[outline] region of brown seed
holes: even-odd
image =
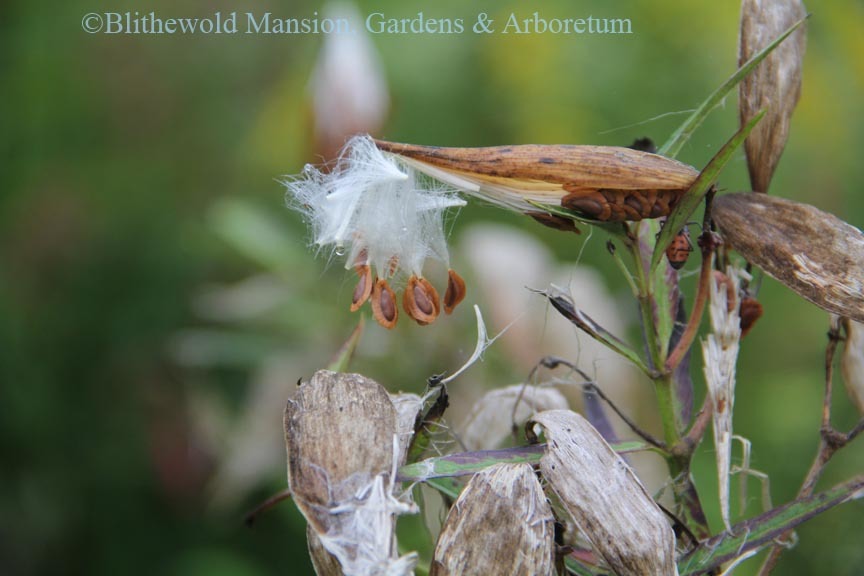
[[[412,275],[409,279],[403,295],[403,307],[408,315],[420,325],[428,325],[436,319],[440,311],[439,296],[434,287],[424,278]]]
[[[457,305],[465,298],[466,292],[466,288],[464,280],[453,270],[449,268],[448,273],[448,283],[444,298],[444,306],[446,314],[451,314]]]
[[[396,305],[395,294],[385,279],[377,279],[372,292],[372,304],[373,316],[380,325],[388,329],[392,329],[396,324],[398,317],[398,309]]]
[[[373,284],[370,266],[367,264],[356,266],[357,275],[359,275],[359,279],[352,296],[352,303],[350,308],[351,312],[357,311],[369,298],[372,292]]]
[[[751,296],[744,296],[741,301],[741,305],[739,313],[740,317],[741,337],[746,336],[756,322],[763,314],[763,308],[757,299]]]
[[[573,232],[577,234],[581,234],[581,232],[575,225],[574,220],[545,212],[527,212],[526,214],[531,217],[536,221],[548,227],[563,231]]]

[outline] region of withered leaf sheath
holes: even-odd
[[[616,575],[623,576],[664,576],[677,575],[674,534],[663,513],[646,491],[627,463],[609,446],[596,429],[581,416],[568,410],[552,410],[539,413],[531,420],[544,428],[548,449],[540,463],[541,473],[558,497],[569,517],[591,543]]]
[[[834,216],[809,205],[762,194],[736,193],[718,197],[714,200],[713,219],[725,241],[751,262],[804,298],[825,310],[864,323],[864,234],[856,228]]]
[[[371,297],[372,303],[373,316],[380,325],[388,329],[395,327],[398,317],[398,308],[395,293],[385,279],[378,278],[374,283]]]
[[[466,286],[464,281],[458,273],[451,269],[448,269],[448,282],[444,299],[444,303],[445,313],[448,315],[452,313],[457,305],[462,302],[466,295]]]
[[[759,192],[767,192],[773,175],[788,138],[791,117],[799,99],[801,90],[803,61],[806,47],[806,29],[802,26],[783,42],[756,67],[739,85],[739,110],[740,122],[743,127],[763,109],[767,110],[766,115],[745,141],[745,147],[752,188]],[[806,16],[806,10],[801,0],[742,0],[739,45],[739,65],[743,64],[769,44],[791,26]]]
[[[497,464],[475,475],[462,492],[455,505],[451,507],[435,548],[430,576],[452,576],[474,574],[544,576],[554,574],[554,517],[535,473],[529,464]]]
[[[681,195],[688,189],[699,174],[694,168],[657,154],[620,147],[558,145],[522,145],[479,148],[445,148],[376,141],[376,145],[382,150],[399,155],[414,168],[467,193],[476,195],[490,202],[526,213],[537,213],[537,208],[528,201],[574,210],[589,219],[604,221],[640,220],[668,215]]]

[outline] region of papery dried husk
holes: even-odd
[[[767,192],[772,178],[788,138],[791,118],[801,93],[803,60],[806,48],[806,27],[802,26],[786,39],[739,83],[739,113],[741,126],[745,125],[762,110],[766,110],[766,114],[744,142],[752,188],[759,192]],[[773,41],[794,24],[806,16],[806,10],[801,0],[742,0],[739,45],[739,66],[743,64]]]
[[[864,323],[864,233],[835,216],[809,205],[763,194],[735,193],[714,198],[713,219],[724,240],[748,260],[804,298],[825,310]]]
[[[676,575],[675,552],[675,536],[665,516],[630,467],[608,444],[586,419],[572,411],[554,410],[540,413],[531,420],[543,427],[548,448],[540,463],[541,473],[560,501],[569,517],[614,572],[620,576]]]
[[[473,477],[450,510],[438,539],[429,576],[443,576],[471,574],[542,576],[554,574],[554,517],[534,471],[529,464],[499,464],[484,470]]]

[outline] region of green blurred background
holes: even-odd
[[[58,3],[11,1],[0,6],[2,170],[0,174],[0,574],[77,574],[265,575],[310,573],[302,518],[289,503],[262,517],[252,530],[242,526],[243,513],[285,485],[280,411],[295,382],[323,366],[357,321],[347,310],[351,283],[348,273],[307,250],[308,235],[299,217],[284,208],[283,189],[275,179],[316,160],[309,79],[323,36],[90,35],[81,30],[81,18],[90,11],[156,10],[163,17],[203,16],[219,10],[301,17],[322,8],[314,2],[71,2]],[[736,2],[653,1],[455,1],[360,1],[362,14],[380,10],[396,17],[472,18],[482,10],[494,17],[537,10],[549,17],[609,16],[631,18],[635,34],[628,36],[485,35],[375,36],[391,100],[389,116],[377,135],[396,141],[463,146],[509,143],[627,144],[640,135],[662,141],[683,117],[670,115],[633,128],[633,124],[694,107],[736,68],[738,7]],[[812,6],[802,96],[772,192],[816,205],[864,228],[864,35],[864,6],[859,0],[824,0]],[[767,315],[745,342],[740,362],[735,430],[754,441],[754,467],[771,474],[774,501],[792,499],[816,449],[827,315],[769,279],[761,294]],[[455,365],[474,344],[470,313],[424,331],[402,322],[395,338],[370,325],[355,367],[395,389],[420,390],[427,375]],[[778,574],[859,574],[864,561],[861,503],[852,503],[817,518],[800,529],[801,544],[783,557]],[[487,207],[468,206],[453,225],[453,245],[471,222],[493,220],[529,231],[548,245],[562,262],[574,262],[583,242]],[[680,158],[701,167],[738,126],[734,95],[705,123]],[[616,293],[624,288],[597,234],[582,253],[580,264],[597,268]],[[823,487],[862,472],[862,446],[853,446],[830,464]],[[483,368],[489,382],[511,383],[525,377],[492,349]],[[704,445],[695,474],[707,501],[716,493],[712,450]],[[720,181],[727,190],[747,189],[746,163],[740,154]],[[835,421],[845,429],[857,415],[838,389]],[[716,507],[709,509],[714,527],[720,529]],[[752,560],[739,573],[752,573]]]

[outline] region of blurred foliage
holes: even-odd
[[[0,193],[0,570],[5,574],[215,574],[250,575],[310,573],[302,518],[289,503],[262,517],[252,531],[242,526],[242,513],[284,486],[284,448],[267,443],[262,471],[226,497],[217,480],[226,445],[258,426],[281,436],[280,410],[295,381],[325,364],[357,323],[348,310],[352,275],[308,251],[303,223],[283,207],[282,189],[274,179],[314,160],[307,80],[322,38],[314,36],[203,36],[87,35],[79,22],[95,5],[76,0],[51,5],[13,0],[0,7],[2,126]],[[481,10],[500,20],[512,11],[557,16],[611,15],[631,18],[637,34],[625,37],[536,35],[380,36],[373,38],[385,65],[394,106],[382,137],[398,141],[461,146],[529,142],[624,144],[646,134],[661,142],[682,118],[663,115],[690,110],[731,73],[736,66],[738,3],[651,2],[586,0],[413,2],[365,0],[361,11],[471,19]],[[816,205],[864,228],[864,97],[864,7],[855,0],[825,0],[812,7],[802,97],[771,192]],[[816,449],[827,319],[821,311],[768,279],[760,295],[767,314],[742,345],[735,428],[754,442],[754,467],[770,474],[775,504],[792,499]],[[392,334],[368,323],[353,367],[395,389],[418,391],[429,374],[457,366],[473,349],[473,316],[465,311],[423,330],[404,322]],[[783,556],[779,574],[852,574],[864,563],[859,503],[854,502],[803,525],[800,546]],[[454,224],[453,241],[472,220],[499,220],[532,231],[561,257],[599,268],[616,293],[625,289],[597,233],[582,252],[582,240],[488,208],[470,205]],[[302,17],[321,7],[313,2],[206,3],[189,0],[145,4],[164,17],[206,15],[217,9]],[[732,96],[690,141],[679,158],[701,168],[738,125]],[[478,377],[492,387],[525,377],[492,348]],[[824,486],[861,472],[862,446],[853,446],[828,467]],[[248,409],[258,378],[282,385],[283,399],[259,413]],[[713,455],[703,449],[695,473],[703,493],[716,493]],[[741,154],[720,180],[726,190],[747,189],[746,164]],[[836,398],[836,420],[850,425],[856,414],[840,392]],[[130,3],[100,2],[100,10],[146,9]],[[751,482],[749,513],[758,513],[757,486]],[[239,289],[246,308],[227,305]],[[714,527],[720,527],[718,510],[708,510]]]

